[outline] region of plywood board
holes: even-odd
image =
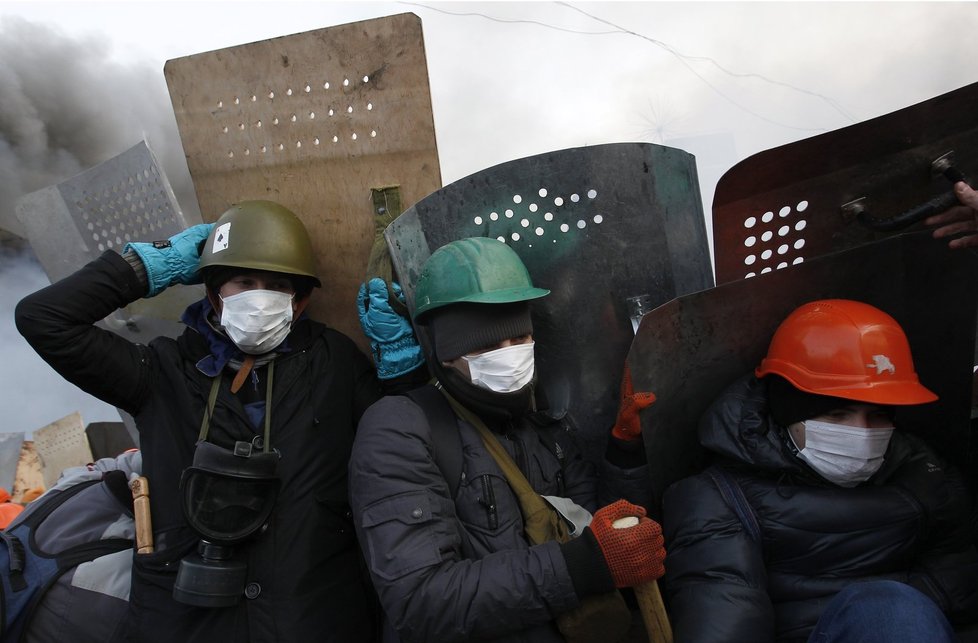
[[[77,411],[34,432],[34,445],[41,463],[45,488],[50,488],[58,479],[64,469],[76,466],[84,466],[94,460],[88,442],[81,416]]]
[[[164,70],[189,167],[204,221],[215,221],[232,203],[252,199],[270,199],[291,208],[304,222],[313,238],[323,288],[315,293],[308,314],[348,334],[365,347],[356,314],[355,296],[363,277],[375,231],[371,189],[397,184],[405,208],[441,186],[421,22],[413,13],[393,16],[322,29],[170,60]]]
[[[11,493],[12,501],[22,503],[26,492],[36,488],[46,489],[41,463],[33,441],[24,441],[22,445],[13,488]]]

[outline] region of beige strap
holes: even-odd
[[[511,488],[516,495],[523,515],[525,532],[530,542],[535,545],[552,540],[564,543],[570,539],[567,527],[560,515],[534,490],[525,476],[496,437],[480,418],[455,400],[445,389],[440,387],[441,391],[457,415],[472,425],[479,433],[487,450],[498,464]]]

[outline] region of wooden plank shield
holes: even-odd
[[[366,349],[367,344],[358,326],[355,301],[375,234],[371,188],[398,186],[402,203],[409,206],[441,185],[421,23],[413,13],[393,16],[332,27],[169,60],[164,71],[203,220],[213,222],[233,203],[253,199],[269,199],[290,208],[303,220],[312,237],[323,287],[315,293],[308,309],[310,315],[346,333]]]

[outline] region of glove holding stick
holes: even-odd
[[[620,500],[596,512],[590,527],[603,553],[617,587],[633,587],[647,631],[650,643],[673,643],[672,632],[656,580],[665,573],[663,562],[666,556],[661,526],[647,517],[643,507]]]

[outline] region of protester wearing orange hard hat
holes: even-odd
[[[969,525],[972,504],[960,474],[940,458],[920,437],[899,430],[898,408],[934,402],[938,396],[919,382],[907,337],[897,321],[882,310],[858,301],[832,299],[810,302],[791,312],[774,333],[767,353],[754,372],[737,381],[713,403],[699,423],[699,440],[715,463],[704,472],[674,484],[665,494],[663,522],[667,547],[666,592],[677,643],[785,641],[948,642],[956,640],[952,626],[978,622],[978,558]]]

